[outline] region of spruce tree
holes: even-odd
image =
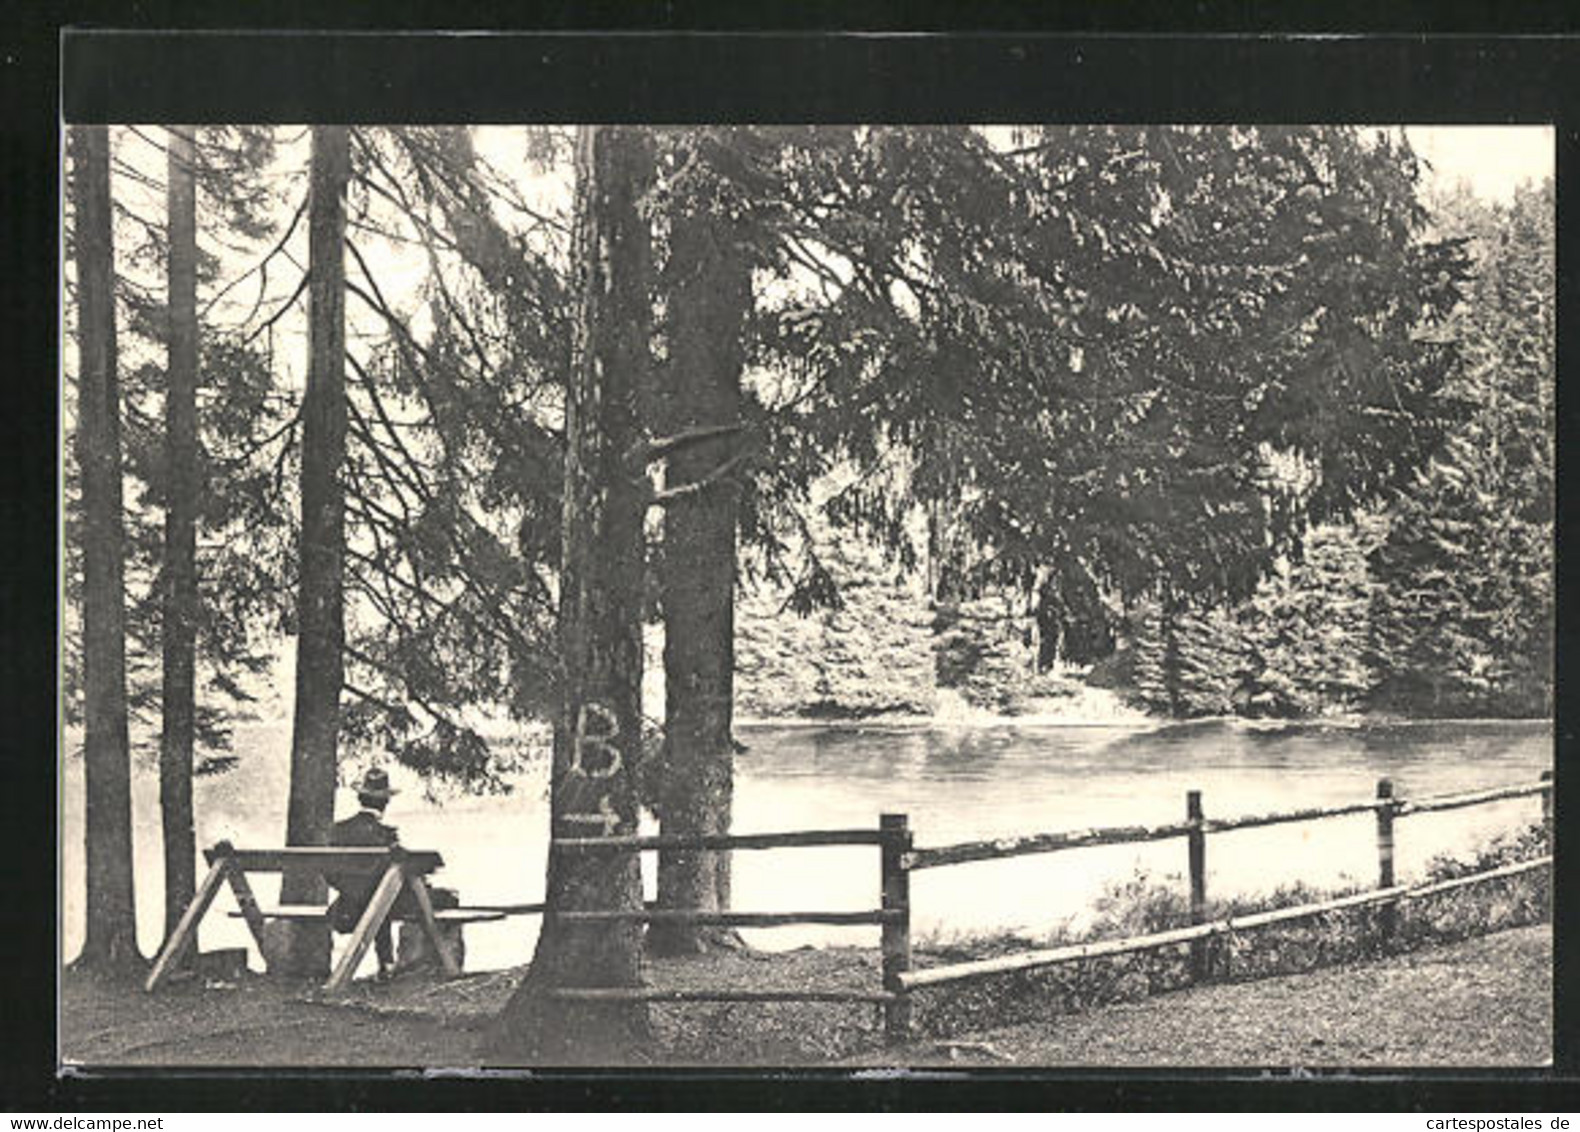
[[[346,435],[344,275],[345,191],[348,163],[346,127],[314,126],[312,132],[312,194],[309,209],[310,268],[308,375],[302,411],[300,574],[296,623],[297,653],[289,793],[285,838],[288,846],[327,845],[333,819],[344,668],[344,562],[346,550],[342,472]],[[286,967],[293,974],[312,975],[328,971],[329,931],[325,925],[294,924]],[[281,901],[310,904],[325,899],[323,877],[307,871],[283,875]]]
[[[116,328],[115,277],[109,129],[104,126],[75,126],[70,133],[70,164],[78,319],[79,372],[75,453],[81,479],[82,551],[82,632],[86,869],[86,933],[79,964],[125,974],[140,965],[135,916],[126,668],[124,563],[125,551],[121,450],[121,403]]]
[[[1391,513],[1388,536],[1372,557],[1379,588],[1372,613],[1378,668],[1375,699],[1381,705],[1434,714],[1541,714],[1551,710],[1553,598],[1553,416],[1555,285],[1552,185],[1520,188],[1511,202],[1490,208],[1461,194],[1440,202],[1439,225],[1470,238],[1477,275],[1452,327],[1465,343],[1467,363],[1453,391],[1466,410],[1441,454],[1418,478]]]
[[[641,756],[641,614],[645,481],[632,473],[641,453],[640,392],[651,379],[651,229],[641,207],[653,177],[651,145],[644,131],[632,128],[580,127],[576,147],[576,310],[567,398],[564,520],[559,632],[562,666],[550,788],[551,838],[579,840],[633,834],[638,824],[637,766]],[[493,1036],[496,1055],[517,1063],[595,1063],[629,1059],[648,1034],[648,1011],[642,1002],[570,1000],[556,995],[562,988],[630,988],[641,984],[642,928],[635,920],[582,921],[561,914],[629,912],[643,907],[639,856],[622,850],[552,847],[549,856],[544,923],[528,974],[505,1005]]]

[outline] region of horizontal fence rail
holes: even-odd
[[[1413,887],[1395,887],[1364,892],[1321,902],[1222,919],[1148,935],[1021,952],[1017,954],[905,972],[899,981],[908,990],[989,975],[1037,969],[1079,960],[1151,950],[1266,926],[1277,923],[1295,921],[1362,906],[1418,899],[1474,884],[1515,875],[1551,865],[1552,857],[1549,855],[1450,880]]]
[[[1203,822],[1204,832],[1224,832],[1283,824],[1348,816],[1371,812],[1386,804],[1375,800],[1329,807],[1319,807],[1257,815],[1245,815],[1227,819],[1210,819]]]
[[[545,911],[547,906],[543,901],[532,903],[500,904],[469,904],[460,906],[465,910],[482,913],[497,913],[503,916],[509,916],[541,914]]]
[[[639,911],[633,909],[612,911],[562,911],[554,914],[557,919],[568,922],[612,922],[677,923],[716,926],[751,927],[769,927],[802,924],[847,925],[877,925],[900,922],[902,916],[895,910],[768,912],[707,911],[687,909],[646,909]]]
[[[706,1002],[780,1002],[803,1001],[841,1003],[875,1003],[893,1005],[904,997],[899,992],[879,991],[786,988],[782,989],[724,990],[639,987],[619,988],[599,988],[567,987],[547,991],[550,997],[567,1000],[593,1001]]]
[[[1550,780],[1539,783],[1497,788],[1468,793],[1435,796],[1414,800],[1405,800],[1399,803],[1397,812],[1401,815],[1406,815],[1440,811],[1482,804],[1538,794],[1550,794],[1552,788]]]
[[[572,838],[555,838],[551,844],[557,849],[623,851],[677,850],[688,851],[840,846],[880,845],[885,837],[879,828],[835,830],[786,831],[750,834],[680,835],[638,835]]]
[[[1139,843],[1185,836],[1194,827],[1188,822],[1177,822],[1152,827],[1132,826],[1100,828],[1054,833],[1044,833],[915,849],[905,856],[906,867],[911,871],[980,861],[1004,859],[1017,856],[1108,845]]]
[[[1143,843],[1188,836],[1198,829],[1205,833],[1225,832],[1389,810],[1398,817],[1464,807],[1551,792],[1550,779],[1534,784],[1523,784],[1468,793],[1440,795],[1411,800],[1381,798],[1329,807],[1320,807],[1219,819],[1188,820],[1149,826],[1118,826],[997,838],[916,849],[905,855],[905,866],[912,871],[952,865],[1101,846]]]
[[[1406,900],[1439,894],[1483,881],[1515,875],[1538,868],[1552,865],[1554,858],[1550,853],[1539,857],[1503,866],[1483,872],[1426,884],[1409,889],[1405,894]]]

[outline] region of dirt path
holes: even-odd
[[[848,1064],[1084,1066],[1220,1066],[1292,1067],[1533,1066],[1549,1063],[1552,1055],[1552,946],[1550,925],[1540,924],[1377,961],[1243,983],[1204,986],[1073,1015],[960,1035],[953,1043],[930,1042],[852,1059]]]
[[[1311,1066],[1539,1065],[1551,1059],[1552,936],[1548,925],[1537,925],[1370,963],[1243,983],[1207,986],[1026,1024],[987,1029],[889,1051],[869,1048],[877,1036],[872,1008],[743,1004],[654,1009],[656,1044],[675,1062],[695,1064],[814,1064],[944,1066]],[[516,976],[500,971],[445,984],[411,979],[389,987],[359,987],[349,1002],[313,1002],[313,992],[254,978],[228,988],[176,987],[154,996],[69,973],[62,986],[62,1043],[65,1060],[82,1065],[475,1067],[483,1026],[508,994]],[[654,973],[655,984],[724,981],[750,986],[871,982],[877,976],[869,953],[834,950],[722,956],[708,970],[695,963]]]
[[[258,978],[232,988],[173,987],[152,997],[138,990],[68,974],[61,995],[61,1044],[65,1061],[95,1067],[146,1066],[392,1067],[413,1065],[463,1066],[475,1063],[479,1035],[468,1021],[411,1016],[395,1018],[349,1007],[317,1005],[291,997],[292,991]]]
[[[63,1057],[84,1066],[235,1066],[465,1068],[478,1066],[485,1030],[511,994],[523,971],[479,972],[453,981],[412,974],[385,986],[359,980],[344,995],[326,999],[312,984],[291,985],[252,976],[232,985],[174,984],[151,996],[137,988],[68,973],[61,994]],[[820,1063],[873,1045],[880,1031],[876,1008],[870,1005],[790,1003],[655,1004],[652,1010],[652,1061],[660,1064],[777,1066]],[[659,987],[843,987],[854,990],[877,986],[880,976],[876,952],[857,949],[808,949],[779,953],[721,951],[699,959],[651,961],[648,981]]]

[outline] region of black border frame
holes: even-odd
[[[607,1111],[1052,1108],[1144,1110],[1409,1109],[1529,1111],[1575,1108],[1580,1057],[1575,1035],[1577,903],[1555,884],[1555,1069],[1535,1072],[1002,1071],[875,1078],[828,1072],[615,1072],[459,1079],[406,1072],[110,1072],[56,1077],[53,984],[35,973],[54,969],[54,881],[54,723],[42,706],[54,698],[58,121],[189,121],[972,121],[1551,122],[1559,127],[1559,595],[1574,569],[1562,552],[1575,507],[1563,442],[1576,435],[1577,403],[1562,377],[1575,341],[1576,193],[1564,191],[1580,170],[1580,49],[1561,7],[1522,9],[1523,30],[1482,11],[1458,16],[1431,4],[1336,4],[1307,29],[1367,28],[1371,35],[1275,35],[1274,20],[1228,4],[1195,7],[1195,33],[1146,34],[1162,5],[1124,4],[1064,13],[1061,32],[1039,31],[1026,6],[1001,2],[974,9],[975,29],[885,34],[900,25],[897,5],[804,5],[774,32],[751,30],[750,16],[710,30],[671,9],[656,9],[648,27],[590,32],[632,12],[615,2],[540,9],[541,32],[498,35],[365,32],[128,32],[27,24],[0,67],[13,117],[1,130],[9,207],[0,210],[0,244],[12,258],[8,327],[26,346],[0,426],[7,450],[0,528],[36,554],[0,559],[6,647],[0,651],[0,688],[10,700],[4,773],[23,820],[7,824],[12,897],[0,909],[0,961],[9,989],[1,1099],[13,1110],[266,1110],[599,1108]],[[1577,716],[1565,694],[1576,621],[1560,598],[1556,750],[1559,859],[1580,790],[1566,772]],[[962,10],[928,4],[906,12],[913,25],[943,27]],[[284,23],[332,25],[343,13],[297,5]],[[453,26],[478,26],[478,4],[428,14]],[[817,31],[833,15],[880,32]],[[1426,12],[1451,34],[1421,35],[1409,29]],[[150,3],[132,14],[170,24],[181,17]],[[77,16],[81,24],[125,18],[109,8]],[[1129,31],[1091,33],[1098,20]]]

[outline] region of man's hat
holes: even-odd
[[[400,791],[390,786],[387,772],[380,767],[372,767],[366,771],[361,781],[354,784],[353,788],[359,796],[368,796],[388,799]]]

